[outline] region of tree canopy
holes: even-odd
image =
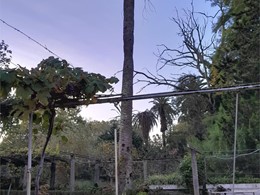
[[[111,84],[115,84],[118,80],[114,77],[106,78],[100,74],[89,73],[77,67],[75,68],[70,65],[64,60],[60,60],[51,56],[47,59],[42,61],[37,67],[30,70],[19,65],[15,68],[0,68],[0,83],[1,87],[0,92],[1,101],[11,97],[12,90],[15,91],[16,102],[20,103],[12,106],[14,106],[12,114],[14,114],[14,110],[19,115],[23,112],[28,112],[27,113],[41,109],[56,108],[67,108],[74,107],[78,105],[86,105],[90,102],[95,100],[94,95],[98,92],[104,92],[107,90],[112,88]]]

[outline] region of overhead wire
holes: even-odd
[[[34,42],[41,47],[48,51],[48,52],[61,59],[64,59],[49,49],[41,43],[25,33],[17,28],[11,25],[2,19],[0,17],[0,21],[6,25],[7,26],[11,28],[16,31],[25,36],[29,39]]]
[[[249,84],[244,85],[234,86],[222,88],[208,89],[195,90],[181,91],[167,92],[157,93],[151,94],[137,95],[129,97],[115,97],[115,96],[119,96],[122,94],[105,95],[107,94],[101,95],[96,95],[96,98],[100,101],[97,103],[103,103],[119,101],[135,100],[140,99],[145,99],[154,98],[162,96],[166,96],[166,97],[170,96],[187,95],[197,93],[207,93],[218,92],[227,91],[232,90],[230,91],[237,90],[234,88],[239,88],[238,90],[243,88],[247,88],[248,89],[253,87],[260,88],[260,87],[259,83],[255,83],[248,85]],[[61,57],[52,51],[41,43],[25,33],[17,28],[11,25],[2,19],[0,18],[1,22],[9,27],[25,36],[29,39],[34,42],[41,47],[58,58],[62,60],[64,60],[65,59]],[[110,97],[114,97],[116,98],[111,98],[110,101],[105,98],[109,98]],[[11,62],[14,66],[15,64]],[[149,96],[150,95],[150,97],[146,97]]]
[[[231,157],[224,157],[213,155],[215,156],[206,156],[207,159],[211,158],[215,158],[223,160],[230,160],[234,158],[233,156]],[[260,152],[260,149],[257,149],[253,151],[248,153],[245,153],[237,155],[236,154],[236,158],[250,155],[257,153],[259,150]]]

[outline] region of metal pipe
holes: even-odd
[[[92,97],[92,101],[83,99],[67,99],[66,101],[62,100],[55,102],[54,107],[64,108],[65,107],[73,107],[83,105],[95,104],[108,103],[114,103],[123,101],[136,100],[149,99],[161,97],[179,96],[183,95],[200,94],[210,93],[225,92],[235,91],[248,90],[255,90],[260,89],[260,84],[256,84],[254,85],[248,85],[231,87],[221,88],[206,89],[196,90],[176,91],[168,92],[155,93],[138,95],[130,96],[123,96],[119,94],[119,95],[114,96],[114,95],[102,97],[99,95]]]
[[[233,162],[233,178],[232,183],[233,181],[232,191],[233,195],[235,194],[234,189],[235,191],[235,175],[236,159],[236,150],[237,134],[237,130],[238,114],[238,93],[236,93],[236,101],[235,116],[235,125],[234,140],[234,147]]]
[[[97,101],[94,103],[111,103],[123,101],[135,100],[148,99],[162,97],[179,96],[184,95],[199,94],[210,93],[223,92],[234,91],[247,90],[251,90],[260,89],[260,84],[254,84],[256,85],[237,86],[233,87],[219,88],[208,89],[194,90],[176,91],[168,92],[155,93],[138,95],[131,96],[125,97],[121,96],[117,97],[113,97],[109,98],[108,97],[104,98],[101,98],[97,97]]]
[[[31,195],[31,177],[32,161],[32,125],[33,119],[33,115],[32,111],[29,115],[28,133],[28,155],[27,172],[27,182],[26,189],[27,195]]]
[[[115,194],[118,195],[118,159],[117,155],[118,157],[117,146],[117,130],[115,127],[114,132],[114,138],[115,154]]]

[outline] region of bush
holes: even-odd
[[[186,186],[189,190],[193,190],[192,170],[191,159],[191,155],[186,155],[183,159],[178,169],[182,177],[182,181],[186,184]],[[198,170],[199,184],[202,185],[205,177],[204,166],[204,161],[202,157],[198,156],[197,157],[197,166]]]
[[[94,189],[94,183],[90,181],[84,180],[85,181],[81,180],[76,180],[75,183],[75,190],[78,191],[88,191],[92,190],[93,187]]]
[[[174,173],[166,175],[154,175],[149,177],[147,182],[148,182],[149,185],[165,185],[169,184],[182,185],[183,183],[183,182],[182,178],[179,172],[175,172],[177,173]]]

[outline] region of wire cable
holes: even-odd
[[[245,153],[237,155],[236,154],[236,158],[246,156],[251,155],[258,152],[259,150],[260,152],[260,149],[257,149],[249,153]],[[208,156],[206,157],[207,159],[211,158],[215,158],[225,160],[230,160],[234,158],[233,156],[231,157],[226,157],[212,156]]]
[[[58,58],[62,60],[64,59],[49,49],[41,43],[38,41],[34,39],[22,31],[11,25],[6,22],[0,18],[0,21],[9,27],[16,31],[25,36],[29,39],[34,42],[38,45],[46,50],[50,53],[57,57]]]

